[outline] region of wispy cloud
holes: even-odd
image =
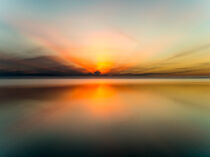
[[[4,51],[7,55],[13,55],[23,59],[29,58],[46,56],[55,58],[56,64],[66,65],[77,71],[88,73],[91,72],[100,71],[104,74],[132,74],[155,75],[196,75],[208,75],[209,61],[210,56],[209,51],[210,47],[208,43],[210,38],[209,23],[210,16],[209,8],[210,4],[208,0],[185,0],[181,1],[165,0],[150,1],[142,0],[136,0],[132,1],[126,0],[119,1],[103,0],[89,0],[85,1],[61,0],[45,0],[47,1],[35,0],[2,0],[2,4],[0,7],[0,22],[4,24],[0,26],[0,49]],[[23,61],[26,68],[32,69],[36,66],[28,61]],[[52,69],[52,65],[44,65],[42,64],[38,66],[42,69]],[[18,63],[11,63],[11,65],[21,64],[20,59]],[[2,60],[2,63],[6,62]]]

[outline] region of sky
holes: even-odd
[[[61,73],[76,74],[80,73],[85,74],[99,71],[103,74],[124,74],[131,75],[136,74],[150,76],[210,76],[210,0],[1,0],[0,9],[0,74],[13,73],[37,74],[38,73]]]

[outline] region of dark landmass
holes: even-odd
[[[61,62],[58,58],[51,56],[42,56],[29,58],[13,57],[0,53],[0,78],[210,78],[210,74],[206,73],[202,74],[195,73],[177,72],[152,72],[148,73],[144,72],[136,74],[134,73],[119,73],[121,72],[115,73],[111,72],[106,74],[102,74],[100,71],[96,71],[92,73],[87,73],[84,69],[76,67],[72,65],[68,65],[64,63]]]

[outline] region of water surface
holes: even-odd
[[[0,156],[5,157],[20,157],[55,156],[150,156],[210,156],[210,80],[206,79],[190,79],[186,80],[176,79],[77,79],[10,79],[6,80],[1,79],[0,85]]]

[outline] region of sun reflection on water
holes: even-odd
[[[168,150],[169,147],[175,152],[183,151],[191,153],[187,148],[194,149],[195,144],[199,153],[200,147],[204,147],[203,142],[209,143],[208,138],[210,137],[209,132],[209,104],[210,82],[194,81],[172,81],[164,82],[159,80],[155,80],[151,82],[143,80],[123,80],[87,79],[85,80],[50,80],[45,80],[48,84],[44,85],[42,81],[35,82],[32,86],[24,85],[5,87],[0,87],[0,120],[6,121],[0,127],[0,137],[9,143],[11,138],[14,142],[22,140],[26,145],[34,143],[30,141],[38,138],[42,141],[52,143],[57,146],[57,140],[65,140],[60,146],[65,146],[69,151],[69,144],[64,143],[67,141],[75,148],[77,146],[75,142],[81,144],[81,149],[87,149],[86,145],[93,143],[96,151],[99,144],[101,148],[106,147],[105,152],[112,152],[113,148],[122,151],[126,148],[125,152],[133,151],[139,148],[153,152],[153,148],[157,148],[157,152],[171,154]],[[128,144],[135,146],[135,149],[126,146]],[[144,152],[138,151],[136,152],[144,155]],[[48,137],[52,138],[53,142],[49,141]],[[39,148],[39,145],[35,145],[34,148]],[[9,149],[13,150],[12,145]],[[145,143],[148,144],[145,149]]]

